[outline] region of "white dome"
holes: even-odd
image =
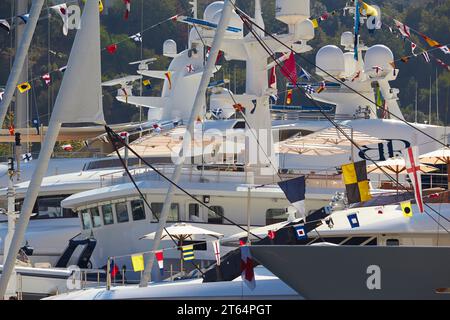
[[[222,10],[224,5],[224,2],[222,1],[216,1],[207,6],[204,12],[203,19],[207,21],[212,21],[213,17],[218,10]]]
[[[316,55],[316,65],[334,77],[338,77],[338,78],[342,77],[345,73],[345,66],[344,55],[341,49],[334,45],[328,45],[321,48]],[[326,73],[317,68],[316,71],[317,74],[325,78],[330,78]]]
[[[284,23],[289,25],[293,25],[298,23],[309,18],[310,16],[310,0],[276,0],[276,19]]]
[[[347,49],[349,49],[354,46],[354,36],[352,32],[347,31],[343,33],[342,32],[341,39],[341,45],[345,47]]]
[[[354,58],[354,53],[352,52],[346,52],[345,54],[344,52],[345,71],[345,77],[349,77],[355,74],[356,70],[356,65],[357,67],[356,61]]]
[[[372,77],[377,76],[382,76],[393,70],[391,63],[394,59],[393,53],[389,48],[384,45],[377,44],[373,46],[368,49],[365,55],[364,60],[365,60],[364,69],[365,73]],[[381,70],[377,70],[376,67],[381,67]]]
[[[175,41],[171,39],[167,39],[163,44],[163,54],[167,56],[173,56],[177,54],[177,45]]]
[[[296,34],[298,34],[299,38],[303,40],[312,40],[314,37],[314,28],[313,24],[311,20],[307,19],[297,24],[295,28],[296,28]]]

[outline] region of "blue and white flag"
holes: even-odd
[[[347,217],[351,226],[351,228],[356,228],[360,226],[357,214],[356,213],[352,213],[352,214],[347,215]]]
[[[306,93],[310,94],[315,93],[315,89],[310,85],[304,85],[303,87]]]
[[[308,238],[306,231],[304,227],[305,226],[294,226],[295,234],[298,240],[303,240]]]
[[[301,176],[296,178],[279,182],[278,184],[285,194],[288,201],[299,211],[300,215],[305,216],[306,212],[305,207],[305,176]]]

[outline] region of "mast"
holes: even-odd
[[[157,232],[156,232],[152,248],[152,252],[156,251],[160,246],[161,238],[169,213],[174,195],[175,189],[180,177],[185,157],[185,153],[189,146],[192,140],[196,118],[202,109],[202,105],[208,84],[215,68],[215,62],[219,53],[221,44],[224,38],[226,29],[229,23],[232,11],[232,6],[230,0],[225,0],[222,13],[211,49],[199,87],[193,106],[189,121],[183,139],[183,143],[179,155],[178,163],[176,165],[171,179],[174,184],[170,184],[167,195],[166,195],[160,218]],[[139,287],[146,287],[151,277],[151,271],[153,267],[154,258],[154,254],[151,253],[145,265],[145,269],[142,275]]]
[[[431,77],[430,75],[430,79],[429,83],[430,81],[429,85],[430,83],[429,90],[429,123],[431,126],[431,114],[432,110],[431,106],[432,106],[431,102],[432,96],[432,84]]]
[[[72,49],[69,58],[66,71],[58,93],[45,138],[41,148],[38,161],[29,184],[20,214],[18,224],[11,241],[9,252],[4,263],[2,275],[0,279],[0,298],[4,296],[10,277],[13,272],[17,254],[22,244],[32,211],[56,141],[61,127],[63,123],[74,123],[91,122],[105,124],[102,105],[101,80],[100,39],[98,1],[86,1],[81,19],[83,27],[77,31]],[[45,0],[35,0],[33,6],[40,4],[39,12]],[[91,59],[85,59],[86,55]],[[39,15],[37,13],[36,22]]]
[[[5,89],[3,99],[0,104],[0,123],[3,123],[9,106],[12,100],[13,96],[22,74],[23,69],[27,70],[24,65],[37,22],[44,2],[44,0],[34,0],[30,12],[28,23],[24,27],[22,38],[17,48],[17,49],[14,61]],[[20,93],[16,98],[21,97]],[[18,105],[16,100],[16,106]]]
[[[416,82],[416,86],[415,101],[415,123],[417,123],[417,121],[418,113],[417,115],[418,109],[418,82]]]
[[[15,105],[15,111],[14,124],[15,128],[23,128],[28,125],[27,120],[28,98],[28,92],[24,93],[20,93],[16,90]],[[24,23],[19,23],[20,19],[17,18],[18,16],[23,15],[28,13],[28,0],[16,0],[15,37],[15,47],[18,49],[24,36],[26,24]],[[18,83],[22,83],[28,81],[28,55],[26,55],[24,59],[24,63],[22,68],[19,74]]]
[[[439,88],[438,79],[438,71],[436,67],[436,117],[437,119],[435,120],[439,121],[439,101],[438,92]]]

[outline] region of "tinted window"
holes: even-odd
[[[112,204],[102,205],[103,221],[105,226],[106,225],[113,224],[114,222],[112,210]]]
[[[268,209],[266,212],[266,225],[271,224],[277,223],[281,222],[286,221],[289,215],[287,214],[287,210],[283,208],[284,209]]]
[[[169,213],[168,220],[166,221],[175,222],[179,221],[179,205],[176,203],[172,203],[170,212]],[[159,218],[161,214],[163,206],[163,203],[151,203],[151,208],[154,214]]]
[[[199,204],[195,203],[196,204],[192,203],[188,205],[189,219],[189,220],[194,221],[198,221],[196,220],[200,219],[199,212]]]
[[[80,215],[82,222],[82,226],[84,230],[89,229],[93,228],[92,227],[91,217],[89,212],[88,210],[85,210],[81,211]]]
[[[144,204],[142,200],[134,200],[132,201],[131,202],[131,207],[133,220],[137,221],[138,220],[143,220],[145,219],[145,215]]]
[[[116,210],[116,214],[117,222],[119,223],[128,222],[129,220],[127,208],[127,203],[125,202],[121,202],[123,203],[117,203],[115,206]]]
[[[98,207],[95,207],[90,209],[91,217],[92,217],[93,227],[97,227],[101,226],[101,220],[100,213]]]
[[[218,224],[222,224],[223,222],[224,211],[223,207],[219,206],[211,206],[211,209],[215,212],[210,212],[212,211],[208,210],[208,223]]]
[[[399,246],[399,240],[397,239],[387,239],[386,241],[386,245],[389,246]]]

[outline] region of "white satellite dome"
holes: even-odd
[[[177,54],[177,46],[176,42],[172,39],[167,39],[163,44],[163,54],[166,56],[176,56]]]
[[[300,22],[309,18],[311,14],[310,13],[310,0],[276,0],[276,19],[286,24],[290,25],[294,25]]]
[[[345,65],[344,54],[340,48],[334,45],[328,45],[321,48],[316,55],[316,64],[319,68],[317,68],[316,73],[320,76],[330,79],[331,77],[326,74],[328,73],[334,77],[341,78],[345,73]],[[324,70],[325,72],[321,71],[320,68]]]
[[[224,5],[224,2],[222,1],[216,1],[208,5],[204,11],[203,19],[207,21],[212,21],[213,18],[216,12],[223,9]]]
[[[349,77],[355,74],[357,65],[356,61],[354,58],[354,53],[352,52],[346,52],[345,54],[344,52],[345,71],[345,77]]]
[[[345,32],[341,34],[341,45],[344,46],[345,49],[351,49],[354,45],[354,36],[352,32],[348,31]]]
[[[296,30],[296,34],[298,35],[300,39],[305,40],[312,40],[314,37],[314,28],[313,24],[311,20],[307,19],[295,25]]]
[[[364,69],[365,73],[369,75],[370,77],[381,76],[385,75],[393,70],[391,63],[394,59],[393,53],[388,47],[384,45],[379,44],[373,46],[368,49],[365,55],[364,60],[365,60]],[[381,69],[376,70],[379,66]]]

